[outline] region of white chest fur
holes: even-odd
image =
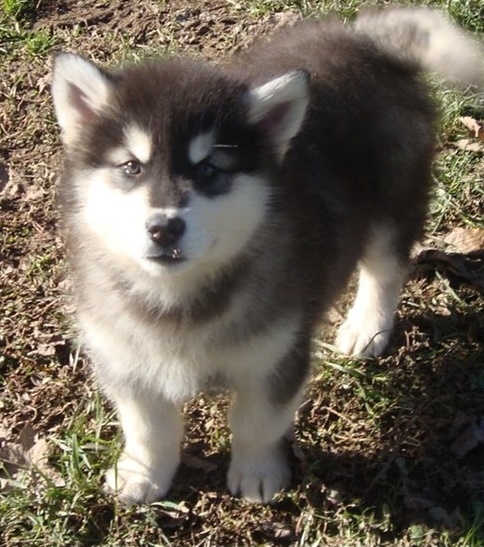
[[[133,316],[119,315],[111,322],[100,322],[81,316],[81,323],[86,341],[98,366],[101,381],[108,392],[112,389],[147,389],[164,395],[167,399],[180,403],[192,397],[214,377],[222,378],[230,385],[241,382],[246,374],[260,376],[261,382],[293,346],[299,326],[299,317],[293,315],[280,318],[266,329],[242,340],[232,341],[223,335],[232,319],[230,311],[217,320],[184,329],[169,325],[161,329],[159,325],[140,325]]]

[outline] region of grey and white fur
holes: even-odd
[[[128,503],[150,502],[167,494],[178,466],[183,432],[181,405],[205,388],[220,382],[234,391],[229,420],[233,436],[228,489],[252,501],[266,502],[290,483],[291,471],[282,440],[300,403],[309,369],[311,338],[322,313],[335,301],[359,263],[359,283],[356,299],[338,333],[336,345],[343,353],[370,356],[381,354],[387,343],[411,248],[422,233],[428,204],[434,143],[434,108],[419,72],[437,69],[444,77],[468,84],[482,84],[484,76],[482,49],[435,10],[401,8],[366,13],[351,27],[335,21],[305,21],[282,30],[218,67],[196,60],[167,58],[108,72],[76,54],[62,53],[55,57],[52,94],[67,158],[59,192],[65,236],[72,266],[79,326],[101,387],[117,408],[125,438],[124,452],[107,475],[107,486]]]

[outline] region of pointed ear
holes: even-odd
[[[111,80],[93,63],[76,54],[68,53],[59,53],[54,59],[52,91],[54,106],[58,122],[62,131],[62,139],[67,146],[76,139],[80,128],[91,122],[108,102],[113,86]]]
[[[251,90],[249,94],[249,121],[259,125],[266,133],[274,145],[281,158],[283,157],[289,147],[290,141],[300,130],[305,116],[309,100],[309,74],[301,69],[279,77]]]

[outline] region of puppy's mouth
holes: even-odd
[[[185,257],[183,256],[182,251],[178,248],[172,248],[174,249],[164,250],[158,253],[153,253],[146,256],[148,260],[152,261],[164,266],[169,266],[173,265],[178,264],[185,261]]]

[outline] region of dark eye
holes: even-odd
[[[204,160],[195,166],[195,183],[199,191],[210,196],[213,195],[222,194],[228,191],[231,178],[229,173],[207,160]]]
[[[209,181],[217,175],[220,170],[215,166],[209,162],[204,162],[199,163],[196,167],[196,171],[197,179],[201,181]]]
[[[142,171],[142,167],[141,163],[137,160],[131,160],[129,161],[124,163],[119,166],[125,175],[129,177],[133,177],[139,175]]]

